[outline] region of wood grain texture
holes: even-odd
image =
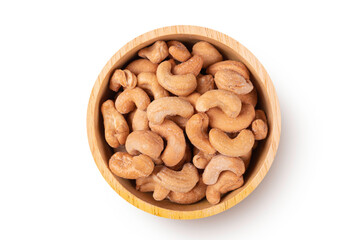
[[[281,117],[278,99],[270,77],[262,65],[252,53],[237,41],[222,33],[207,28],[195,26],[170,26],[148,32],[134,39],[121,48],[106,64],[95,82],[89,101],[87,113],[87,130],[89,145],[97,167],[105,179],[116,192],[127,201],[139,209],[158,216],[175,219],[193,219],[211,216],[229,209],[247,197],[258,185],[266,175],[274,159],[279,144],[281,129]],[[189,46],[200,40],[208,41],[215,46],[225,58],[242,61],[247,66],[251,73],[251,79],[257,89],[259,97],[258,107],[264,109],[267,115],[269,123],[269,133],[267,139],[261,142],[254,154],[249,168],[245,178],[245,184],[240,188],[224,196],[219,204],[213,206],[205,200],[189,205],[180,205],[166,201],[158,202],[151,198],[151,194],[136,191],[132,182],[113,176],[108,167],[108,160],[114,151],[105,142],[100,109],[101,103],[115,95],[108,88],[109,78],[115,69],[123,67],[134,58],[138,50],[158,40],[176,40],[184,42]]]

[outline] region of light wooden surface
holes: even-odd
[[[134,39],[121,48],[107,63],[99,75],[94,85],[89,101],[87,115],[87,129],[89,145],[96,164],[99,170],[105,179],[114,190],[122,197],[134,206],[147,212],[158,216],[175,219],[193,219],[211,216],[226,210],[237,204],[249,195],[258,185],[266,175],[274,159],[279,144],[281,128],[281,117],[278,99],[272,82],[268,74],[262,65],[251,52],[235,40],[224,34],[207,28],[194,26],[171,26],[154,30],[146,33]],[[111,148],[105,142],[100,113],[100,105],[106,99],[115,95],[108,88],[109,77],[116,68],[121,68],[135,56],[138,50],[152,43],[157,40],[178,40],[188,44],[192,44],[200,40],[205,40],[215,45],[225,58],[242,61],[248,68],[252,75],[252,80],[257,88],[259,99],[258,107],[264,109],[267,115],[269,122],[269,133],[268,138],[260,143],[252,158],[252,161],[247,174],[245,176],[245,184],[240,188],[224,196],[219,204],[213,206],[205,200],[195,204],[189,205],[180,205],[165,201],[158,202],[153,199],[149,193],[143,193],[136,191],[130,181],[118,178],[111,173],[107,164],[112,152]]]

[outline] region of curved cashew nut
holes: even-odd
[[[160,166],[156,166],[154,169],[153,173],[149,176],[147,177],[143,177],[136,179],[136,190],[143,192],[153,192],[153,197],[156,201],[160,201],[165,199],[171,191],[163,187],[159,184],[159,180],[157,180],[156,174],[163,168]]]
[[[158,99],[160,98],[169,96],[169,94],[158,82],[156,75],[153,73],[143,72],[145,73],[140,73],[138,76],[138,82],[137,86],[143,89],[149,94],[155,98],[153,99]]]
[[[195,55],[185,62],[179,64],[173,67],[173,71],[172,69],[173,74],[180,75],[188,74],[191,73],[195,76],[197,76],[200,72],[202,68],[203,61],[202,57],[198,56],[199,55]]]
[[[256,110],[255,116],[255,120],[252,123],[251,128],[256,140],[262,140],[266,138],[268,131],[267,119],[265,114],[263,110]]]
[[[158,99],[151,102],[148,107],[147,112],[148,119],[151,123],[156,124],[161,124],[164,120],[166,116],[171,116],[178,115],[182,117],[187,118],[191,117],[193,114],[194,110],[191,104],[186,100],[182,99],[178,97],[165,97]]]
[[[235,118],[231,118],[227,116],[224,112],[217,108],[212,108],[207,111],[207,114],[209,117],[210,126],[213,128],[217,128],[225,132],[238,132],[246,128],[251,124],[254,119],[255,115],[255,111],[253,106],[249,104],[242,104],[242,109],[239,115]]]
[[[127,69],[134,73],[136,75],[141,74],[139,73],[145,72],[156,73],[156,72],[158,65],[158,64],[153,63],[147,59],[137,59],[128,64],[126,68],[124,69]]]
[[[215,75],[214,80],[218,89],[228,90],[237,94],[246,94],[252,91],[253,87],[254,88],[252,83],[249,79],[245,79],[242,75],[232,70],[224,69],[225,70],[220,70],[215,73]]]
[[[255,87],[252,88],[254,89],[250,92],[246,94],[237,94],[237,95],[242,102],[242,104],[249,104],[253,106],[254,107],[256,106],[258,98],[257,95],[257,91]]]
[[[128,179],[136,179],[140,177],[144,177],[149,176],[152,172],[154,168],[154,164],[150,157],[142,154],[137,156],[133,156],[127,153],[121,152],[115,152],[109,161],[109,168],[116,176]]]
[[[197,86],[196,91],[201,94],[202,94],[210,90],[214,89],[214,80],[213,76],[209,74],[210,75],[205,75],[199,74],[197,77]]]
[[[231,118],[235,118],[240,114],[242,106],[242,103],[240,99],[233,93],[229,91],[222,90],[216,89],[218,90],[211,90],[201,95],[198,99],[196,103],[196,110],[199,112],[205,112],[214,107],[219,107],[227,116]]]
[[[113,101],[111,100],[107,100],[102,104],[101,109],[104,121],[105,135],[106,142],[113,148],[116,148],[124,144],[129,133],[129,128],[127,123],[125,119],[122,114],[121,114],[115,109],[115,105]]]
[[[166,167],[164,167],[155,175],[159,178],[159,183],[165,188],[175,192],[181,192],[183,193],[188,192],[193,189],[199,180],[199,176],[198,171],[191,163],[186,163],[183,167],[181,171],[175,171],[170,169]]]
[[[164,88],[170,92],[176,95],[182,96],[186,96],[193,92],[196,89],[197,85],[197,81],[195,76],[191,73],[186,74],[182,75],[173,75],[171,72],[171,62],[167,61],[165,61],[160,64],[159,65],[156,73],[159,84]]]
[[[125,114],[130,112],[134,110],[136,105],[136,107],[141,110],[146,110],[149,104],[150,104],[150,100],[148,96],[145,91],[140,88],[137,87],[133,89],[126,89],[121,93],[120,93],[116,99],[115,104],[116,108],[120,113]]]
[[[191,56],[190,52],[188,50],[181,42],[177,41],[168,41],[167,44],[169,49],[169,53],[172,57],[178,61],[183,62],[187,61]]]
[[[227,156],[236,157],[244,155],[248,153],[252,148],[254,144],[255,139],[253,133],[249,130],[245,129],[241,131],[236,138],[232,139],[228,137],[226,133],[218,129],[212,128],[209,133],[209,138],[210,142],[215,149],[220,153]]]
[[[213,185],[207,187],[206,192],[206,197],[209,203],[213,204],[217,204],[220,202],[221,194],[223,194],[236,189],[240,187],[244,184],[244,181],[243,176],[240,177],[235,174],[234,173],[229,171],[224,171],[226,172],[221,173],[217,182]]]
[[[146,48],[141,49],[138,53],[138,56],[149,59],[152,63],[159,63],[165,59],[168,55],[168,48],[167,44],[163,41],[156,41],[153,45]]]
[[[196,103],[198,99],[201,95],[201,94],[197,92],[193,92],[193,93],[187,96],[179,97],[186,100],[191,103],[194,108],[195,108],[196,104]]]
[[[209,120],[208,116],[204,113],[198,113],[194,115],[187,121],[186,128],[186,133],[191,143],[200,150],[208,154],[213,154],[217,151],[215,149],[211,144],[208,138],[208,131],[207,133],[208,128]]]
[[[238,73],[242,76],[247,80],[251,79],[250,78],[250,74],[249,71],[246,66],[242,63],[238,61],[228,60],[224,61],[223,61],[215,63],[209,66],[206,71],[209,74],[213,74],[211,75],[215,76],[216,72],[220,70],[226,70],[224,69],[232,70]]]
[[[152,131],[158,134],[162,137],[166,139],[167,144],[161,156],[161,158],[165,165],[171,167],[177,165],[181,161],[184,156],[186,147],[185,137],[181,128],[179,128],[177,124],[169,120],[165,120],[162,124],[158,125],[150,123],[150,127]]]
[[[123,86],[123,88],[127,88],[131,89],[135,87],[137,84],[137,78],[134,73],[126,69],[125,70],[117,69],[116,69],[111,78],[109,84],[109,88],[115,92],[116,92],[121,88],[119,87]]]
[[[168,167],[171,169],[176,171],[181,170],[181,169],[185,163],[189,163],[192,159],[192,151],[190,146],[188,145],[190,144],[186,144],[185,152],[183,157],[181,161],[179,163],[172,167]]]
[[[128,115],[129,126],[130,125],[132,129],[132,131],[143,130],[148,130],[149,128],[149,124],[147,116],[146,111],[140,110],[141,109],[137,109],[133,111]]]
[[[201,56],[203,60],[203,68],[206,68],[212,64],[223,60],[223,57],[215,47],[209,43],[204,41],[200,41],[195,44],[194,45],[192,49],[192,54]]]
[[[194,165],[199,169],[204,169],[210,161],[215,155],[213,154],[207,154],[203,152],[196,148],[195,151],[195,155],[193,156],[193,160],[192,160]]]
[[[207,187],[208,186],[203,183],[202,179],[200,179],[197,184],[191,191],[184,193],[176,192],[172,191],[169,193],[168,198],[171,202],[174,202],[180,204],[191,204],[199,201],[202,199],[206,196],[206,191]]]
[[[203,182],[208,185],[212,185],[216,183],[219,176],[221,172],[226,171],[230,171],[237,175],[239,177],[244,174],[245,170],[245,166],[243,161],[240,158],[224,156],[225,155],[215,155],[211,160],[206,167],[203,173]]]
[[[140,131],[132,131],[127,138],[125,145],[127,152],[132,155],[137,155],[140,153],[146,155],[155,160],[159,159],[159,157],[164,147],[163,140],[159,135],[151,131],[147,130],[142,130]]]

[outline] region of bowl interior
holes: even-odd
[[[95,104],[94,115],[95,122],[94,124],[99,150],[105,165],[108,166],[108,159],[112,156],[113,152],[112,148],[108,146],[105,140],[104,135],[103,119],[100,113],[100,107],[103,102],[108,99],[114,99],[115,93],[108,89],[109,78],[115,69],[125,67],[131,61],[137,57],[137,53],[140,49],[149,45],[158,40],[177,40],[183,42],[191,50],[190,46],[196,42],[202,40],[208,41],[215,46],[224,57],[226,59],[241,61],[247,66],[251,74],[251,79],[258,92],[258,99],[257,108],[263,109],[266,113],[269,123],[269,136],[273,134],[272,128],[275,114],[271,112],[272,110],[270,100],[265,87],[253,68],[242,56],[232,49],[222,43],[210,38],[205,37],[192,34],[170,34],[172,35],[163,36],[142,42],[134,46],[132,50],[120,57],[119,61],[115,62],[106,74],[101,84],[99,94]],[[182,205],[173,203],[167,200],[158,202],[153,199],[151,193],[143,193],[135,190],[135,182],[117,177],[114,175],[115,179],[128,191],[136,197],[152,205],[171,210],[184,211],[190,211],[207,209],[213,206],[205,199],[197,203],[189,205]],[[271,145],[271,137],[259,142],[258,147],[254,150],[250,164],[244,176],[245,184],[240,188],[222,197],[221,202],[226,201],[243,191],[257,175],[265,161],[269,149]]]

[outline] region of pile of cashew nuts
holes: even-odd
[[[257,141],[265,139],[268,132],[267,118],[263,110],[254,110],[257,103],[257,92],[250,79],[250,73],[244,64],[238,61],[226,60],[214,46],[203,40],[192,45],[192,52],[180,41],[157,41],[152,45],[138,51],[139,58],[129,63],[124,70],[116,69],[110,79],[109,88],[116,93],[115,101],[109,99],[102,104],[101,109],[104,121],[105,140],[115,151],[109,161],[109,168],[116,176],[127,179],[135,179],[135,188],[142,192],[153,192],[153,198],[158,201],[166,199],[179,204],[191,204],[199,201],[205,197],[212,204],[218,204],[223,194],[241,187],[244,183],[243,176],[251,160],[252,151],[256,146]]]

